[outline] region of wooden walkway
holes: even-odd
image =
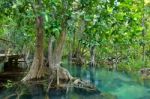
[[[0,54],[0,58],[6,58],[4,57],[15,58],[20,58],[24,55],[11,54]]]
[[[23,55],[11,54],[0,54],[0,59],[1,61],[6,58],[9,60],[9,59],[13,60],[17,60],[23,57]]]
[[[19,61],[20,63],[19,59],[23,58],[23,55],[11,54],[0,54],[0,64],[3,64],[4,68],[3,66],[4,73],[6,71],[13,71],[14,70],[15,71],[21,69],[18,67]],[[12,67],[13,67],[13,68],[12,69]]]

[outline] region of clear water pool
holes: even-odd
[[[150,82],[149,80],[145,81],[140,80],[140,79],[138,76],[138,74],[128,74],[120,72],[109,71],[100,69],[91,69],[93,68],[87,69],[78,67],[74,66],[75,67],[67,67],[71,74],[74,76],[80,77],[80,78],[91,81],[91,83],[95,84],[99,90],[103,93],[111,94],[110,96],[102,97],[102,95],[98,94],[89,94],[82,92],[79,90],[74,90],[70,89],[69,91],[62,93],[64,92],[60,92],[54,91],[51,93],[45,93],[44,87],[40,85],[38,86],[31,86],[23,90],[28,92],[27,94],[23,94],[19,96],[18,96],[14,94],[13,96],[13,93],[16,93],[16,88],[11,88],[3,90],[0,91],[0,99],[18,99],[16,98],[23,99],[115,99],[117,96],[117,99],[150,99]],[[11,94],[12,96],[8,98]]]

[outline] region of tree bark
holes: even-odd
[[[48,52],[48,57],[49,67],[51,71],[54,67],[53,68],[54,64],[53,66],[54,63],[53,58],[53,49],[54,51],[53,46],[55,45],[53,45],[55,40],[54,37],[52,37],[49,39]]]
[[[62,56],[63,47],[65,42],[66,36],[66,27],[62,27],[63,30],[62,31],[57,41],[56,42],[56,46],[53,53],[54,57],[54,64],[56,65],[60,65],[60,63]]]
[[[145,65],[145,44],[144,40],[145,36],[145,32],[144,27],[145,29],[145,22],[144,15],[143,13],[142,24],[143,29],[142,32],[142,40],[143,38],[142,47],[142,57],[143,65]]]
[[[90,52],[90,65],[92,68],[95,64],[95,52],[94,54],[95,45],[91,47]]]
[[[44,71],[44,65],[43,60],[44,62],[44,57],[43,50],[44,52],[43,46],[44,40],[43,42],[44,38],[43,23],[43,17],[40,15],[36,17],[36,31],[37,29],[36,37],[36,44],[35,55],[33,61],[33,62],[29,71],[27,74],[23,79],[23,81],[25,81],[33,79],[38,79],[42,77],[43,77],[45,72]],[[40,10],[41,8],[41,0],[38,0],[38,6]]]
[[[49,43],[49,50],[48,48],[49,52],[48,58],[49,60],[49,65],[50,71],[54,77],[52,77],[57,79],[57,86],[59,83],[59,79],[63,79],[68,80],[72,77],[68,71],[64,68],[60,67],[61,60],[62,56],[63,47],[65,42],[66,36],[66,26],[65,28],[63,24],[62,27],[63,25],[62,30],[62,31],[58,39],[55,41],[53,37],[50,38]],[[54,42],[56,42],[56,43],[55,47],[54,44],[53,46]],[[61,23],[64,24],[66,23]],[[54,45],[54,49],[53,47]]]

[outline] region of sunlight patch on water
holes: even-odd
[[[101,82],[96,82],[97,87],[104,92],[107,92],[117,96],[118,98],[119,99],[150,99],[150,93],[149,89],[145,86],[141,84],[138,82],[136,81],[138,81],[136,77],[135,78],[131,78],[131,76],[129,76],[123,73],[107,71],[103,70],[99,71],[97,71],[97,73],[95,77],[97,78],[95,79]]]
[[[132,85],[124,84],[123,86],[119,87],[116,89],[115,88],[113,92],[109,92],[111,93],[118,96],[119,99],[139,99],[145,95],[149,93],[144,89],[146,88],[138,85]]]

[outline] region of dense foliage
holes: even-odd
[[[6,49],[11,48],[12,53],[21,53],[26,54],[27,50],[30,50],[32,55],[34,51],[36,26],[35,28],[35,18],[40,14],[44,19],[44,42],[45,56],[48,52],[48,44],[49,38],[53,36],[55,39],[59,39],[59,36],[63,27],[67,28],[67,35],[65,45],[63,51],[63,58],[67,60],[67,57],[75,57],[80,58],[77,62],[82,61],[81,63],[85,64],[89,63],[90,59],[90,48],[95,45],[95,61],[98,67],[99,66],[109,67],[106,65],[111,64],[114,58],[120,71],[125,69],[129,70],[138,69],[144,67],[149,67],[150,65],[149,58],[150,60],[150,17],[150,2],[147,0],[85,0],[42,0],[42,8],[39,10],[33,10],[37,8],[35,0],[0,0],[0,28],[0,41],[6,43],[5,46],[2,42],[1,46]],[[66,26],[61,26],[63,21],[67,21]]]

